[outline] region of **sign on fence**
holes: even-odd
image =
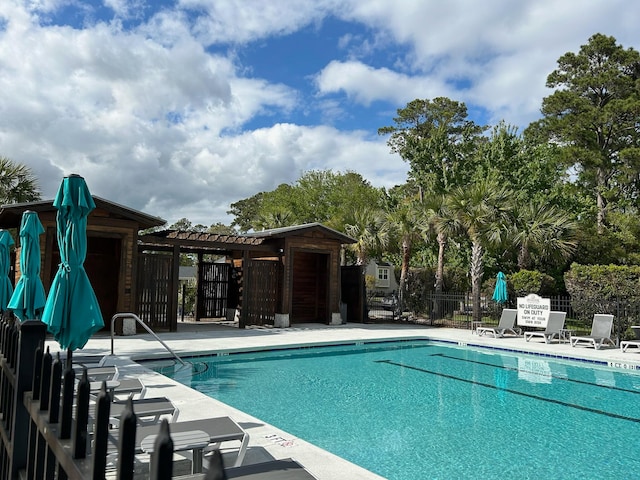
[[[517,324],[520,326],[528,326],[546,328],[550,311],[550,298],[543,298],[535,294],[530,294],[525,297],[517,297]]]

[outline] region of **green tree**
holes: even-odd
[[[338,173],[328,170],[313,170],[303,174],[293,185],[281,184],[274,191],[262,192],[251,197],[234,203],[228,213],[235,216],[232,226],[238,226],[241,231],[255,230],[300,224],[318,222],[340,231],[344,231],[345,225],[350,220],[352,211],[364,205],[381,206],[381,191],[375,188],[360,175],[354,172]]]
[[[378,134],[390,136],[387,142],[393,153],[397,153],[410,164],[409,176],[425,194],[442,194],[457,186],[467,182],[472,171],[467,164],[474,161],[473,153],[475,142],[485,128],[469,120],[466,105],[445,97],[437,97],[432,100],[424,99],[417,99],[410,102],[403,108],[397,111],[398,116],[393,119],[394,125],[378,128]]]
[[[40,199],[40,192],[38,182],[31,170],[28,166],[15,162],[6,157],[0,156],[0,204],[21,203],[35,201]]]
[[[457,187],[447,196],[444,208],[446,221],[441,226],[451,233],[462,232],[467,236],[471,243],[470,275],[472,284],[473,320],[480,321],[481,317],[480,303],[481,287],[484,270],[483,259],[486,248],[490,245],[503,242],[508,232],[510,221],[511,204],[510,200],[513,196],[513,192],[491,179],[487,178],[473,183],[466,187]]]
[[[352,216],[345,225],[345,233],[355,239],[356,243],[348,245],[347,248],[353,252],[356,258],[356,265],[366,266],[372,253],[378,252],[383,248],[387,246],[388,240],[388,235],[384,228],[384,222],[383,211],[374,206],[364,205],[360,205],[352,210],[351,214]]]
[[[210,225],[207,229],[207,233],[219,234],[226,235],[238,235],[238,232],[232,227],[224,224],[220,222]]]
[[[543,100],[542,111],[544,117],[535,127],[548,135],[550,140],[564,146],[568,164],[574,167],[580,184],[595,196],[597,229],[601,234],[606,225],[608,206],[614,207],[626,200],[635,204],[640,192],[638,181],[640,170],[640,130],[637,125],[640,114],[640,54],[632,48],[626,49],[616,43],[615,38],[598,33],[591,37],[586,45],[582,45],[578,53],[567,52],[559,58],[557,68],[548,76],[546,85],[557,90]]]
[[[255,222],[259,215],[259,213],[265,193],[260,191],[259,193],[245,199],[240,200],[231,204],[229,209],[226,213],[235,217],[231,224],[232,227],[237,227],[242,232],[247,232],[254,228]]]
[[[445,97],[437,97],[432,100],[424,99],[416,99],[397,111],[398,116],[392,119],[395,125],[378,128],[379,135],[390,135],[387,143],[393,153],[397,153],[410,164],[409,177],[409,184],[414,184],[418,189],[421,202],[428,198],[440,203],[442,197],[458,186],[468,184],[475,170],[475,153],[481,133],[486,129],[469,120],[466,105]],[[422,206],[422,211],[431,218],[429,225],[437,231],[438,250],[435,289],[441,293],[444,281],[444,253],[447,242],[446,231],[437,227],[442,223],[437,219],[444,214],[439,206]]]
[[[169,226],[169,229],[173,230],[188,231],[192,231],[193,227],[193,225],[191,221],[185,217],[183,217],[177,221],[173,224]]]
[[[421,235],[425,228],[425,222],[419,200],[415,195],[403,188],[396,188],[389,196],[383,226],[384,230],[389,239],[389,244],[393,243],[399,247],[401,259],[401,268],[399,286],[398,302],[400,310],[404,308],[407,291],[407,281],[413,246],[416,241],[421,239]]]
[[[528,269],[532,266],[531,251],[537,252],[539,262],[556,258],[568,259],[575,250],[577,243],[577,224],[569,214],[542,200],[533,199],[528,201],[521,199],[516,205],[512,214],[513,220],[511,237],[513,245],[518,247],[517,261],[519,269]]]

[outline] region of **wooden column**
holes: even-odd
[[[176,244],[173,248],[172,263],[172,276],[169,287],[169,296],[167,309],[168,311],[169,331],[173,332],[177,331],[178,298],[179,275],[180,257],[180,247]]]

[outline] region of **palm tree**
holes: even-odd
[[[290,226],[295,223],[293,220],[293,215],[288,211],[283,208],[276,208],[259,214],[255,220],[255,230],[259,231]]]
[[[576,237],[577,225],[570,215],[541,200],[533,200],[515,207],[513,214],[514,219],[513,228],[513,241],[518,248],[518,256],[517,260],[519,269],[528,269],[531,265],[531,250],[538,252],[542,260],[558,255],[563,258],[569,257],[575,250],[577,243]]]
[[[445,202],[445,196],[441,195],[436,195],[428,198],[423,201],[425,226],[426,226],[425,236],[431,235],[435,234],[438,245],[438,250],[434,289],[436,294],[432,312],[435,318],[440,318],[441,311],[439,297],[443,290],[444,284],[444,269],[445,251],[448,240],[448,236],[446,212],[444,208]]]
[[[398,303],[401,312],[404,307],[408,273],[413,245],[415,241],[421,237],[421,233],[424,229],[424,217],[418,202],[413,197],[406,197],[398,202],[385,213],[384,230],[388,232],[389,236],[396,239],[400,245],[401,257],[402,260],[399,286]]]
[[[8,158],[0,156],[0,204],[17,203],[31,202],[40,199],[40,193],[38,183],[30,168],[25,165],[15,162]]]
[[[470,239],[472,247],[470,266],[470,273],[472,284],[473,321],[481,321],[480,299],[481,283],[484,271],[483,257],[487,246],[501,243],[504,239],[509,230],[512,192],[501,186],[492,179],[485,178],[465,188],[461,187],[455,188],[446,199],[443,208],[447,221],[442,223],[442,228],[449,232],[462,232]]]
[[[381,211],[369,206],[361,206],[352,211],[352,217],[349,223],[345,224],[345,232],[350,236],[356,240],[356,243],[349,245],[348,248],[353,251],[356,257],[356,265],[361,266],[365,266],[368,262],[371,253],[387,246],[388,236],[383,227],[383,219]]]

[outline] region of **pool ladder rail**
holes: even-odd
[[[126,313],[118,313],[114,315],[111,320],[110,332],[111,340],[111,355],[114,356],[114,337],[115,321],[119,319],[132,318],[157,340],[176,360],[180,362],[181,365],[186,366],[186,363],[163,341],[155,334],[155,332],[136,315],[133,313],[128,312]]]

